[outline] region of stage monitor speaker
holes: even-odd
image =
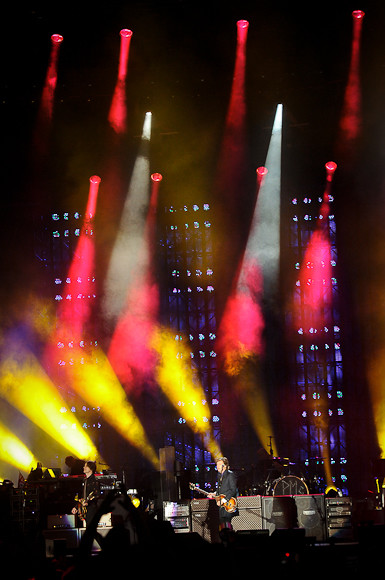
[[[300,528],[304,528],[306,537],[313,537],[318,541],[324,541],[326,536],[326,525],[325,500],[323,495],[300,495],[294,497],[297,510],[297,526]]]
[[[192,532],[198,533],[202,538],[210,543],[217,543],[220,541],[219,532],[219,511],[215,502],[211,501],[206,503],[207,509],[199,511],[192,509],[191,516],[191,522]]]

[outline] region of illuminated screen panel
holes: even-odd
[[[211,211],[209,204],[193,204],[179,207],[172,206],[165,208],[164,231],[161,243],[167,278],[163,293],[163,309],[165,321],[175,333],[175,340],[186,346],[190,354],[191,364],[196,367],[212,412],[212,428],[215,439],[219,441],[220,435],[220,419],[217,411],[219,400],[216,342],[217,325],[215,309],[215,267],[213,263],[213,253]],[[205,449],[200,439],[192,435],[184,427],[184,420],[180,416],[166,436],[165,444],[175,446],[177,458],[190,468],[201,469],[212,461],[211,455]]]
[[[317,265],[309,259],[307,250],[312,241],[318,222],[319,212],[322,199],[318,197],[305,196],[291,199],[291,222],[289,234],[289,240],[293,258],[293,266],[297,274],[292,311],[287,313],[287,321],[291,328],[293,338],[293,347],[291,379],[298,400],[296,421],[297,427],[298,457],[299,463],[307,466],[310,478],[317,478],[323,484],[327,475],[338,488],[346,490],[348,485],[346,474],[346,435],[344,413],[343,364],[337,271],[336,225],[333,210],[333,197],[329,196],[330,209],[326,231],[329,245],[328,263],[320,262],[327,273],[321,281],[322,286],[317,309],[313,312],[309,306],[307,289],[315,284],[315,273]]]

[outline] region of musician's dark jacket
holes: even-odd
[[[88,499],[92,493],[92,499],[89,499],[86,514],[86,524],[87,526],[96,512],[98,507],[98,501],[100,494],[100,486],[99,482],[94,474],[92,474],[84,480],[83,485],[83,497]]]
[[[224,495],[227,502],[232,498],[236,498],[238,494],[237,486],[237,482],[236,475],[231,470],[227,469],[222,473],[218,473],[217,495]],[[227,513],[224,507],[220,507],[219,514],[220,518],[224,517],[228,519],[238,514],[238,510],[234,511],[231,515]]]

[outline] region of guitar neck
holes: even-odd
[[[211,495],[211,492],[206,492],[208,491],[203,490],[197,486],[190,484],[190,488],[193,490],[195,490],[207,496]]]

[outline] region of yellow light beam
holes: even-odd
[[[268,451],[268,443],[274,432],[270,417],[271,417],[270,410],[265,391],[258,376],[257,362],[255,361],[255,357],[250,356],[249,359],[245,353],[245,358],[239,362],[241,366],[235,378],[234,388],[239,395],[243,403],[243,406],[249,418],[255,432],[264,448]],[[278,449],[276,449],[276,454],[279,454]]]
[[[34,464],[35,466],[38,460],[19,438],[15,436],[10,429],[0,422],[0,459],[24,471],[29,471]]]
[[[205,397],[204,391],[199,381],[196,370],[191,365],[190,353],[180,342],[175,341],[175,334],[165,328],[158,328],[153,332],[152,345],[158,355],[158,360],[155,371],[155,376],[160,387],[173,405],[179,412],[191,429],[202,436],[207,450],[215,457],[222,455],[218,444],[213,437],[211,427],[211,413]]]
[[[0,395],[38,426],[67,449],[79,457],[98,458],[99,454],[91,439],[86,435],[81,426],[74,416],[61,413],[60,409],[66,406],[65,400],[61,398],[56,389],[34,355],[24,349],[19,345],[18,350],[7,356],[0,366]]]
[[[368,379],[370,390],[370,394],[374,420],[378,444],[380,448],[381,458],[385,458],[385,382],[384,378],[385,364],[385,348],[380,345],[379,349],[372,354],[368,366]]]
[[[103,416],[125,439],[142,452],[145,457],[152,463],[155,468],[159,469],[159,459],[147,437],[145,431],[115,373],[105,353],[100,348],[95,348],[90,354],[83,351],[74,352],[74,363],[71,368],[73,387],[83,399],[93,406],[102,407]]]

